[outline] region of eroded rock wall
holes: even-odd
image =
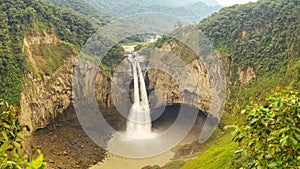
[[[77,59],[77,55],[75,51],[71,51],[69,55],[64,57],[65,58],[62,65],[56,71],[51,74],[45,73],[40,73],[42,72],[39,67],[39,63],[36,58],[43,59],[43,56],[38,56],[34,53],[33,46],[40,46],[47,49],[47,45],[58,45],[59,43],[52,29],[49,31],[43,31],[39,33],[28,33],[24,40],[23,52],[27,54],[28,58],[32,71],[28,73],[25,77],[24,82],[24,89],[22,93],[20,102],[21,106],[21,111],[22,113],[20,118],[21,122],[27,125],[31,128],[31,133],[37,129],[46,127],[52,121],[61,113],[69,107],[71,103],[72,93],[72,81],[73,67]]]
[[[201,61],[197,59],[187,65],[187,69],[188,71],[189,77],[185,76],[184,74],[181,77],[179,74],[178,78],[185,82],[183,91],[181,91],[179,86],[177,77],[173,77],[167,73],[158,69],[152,69],[148,71],[149,86],[148,89],[150,93],[153,90],[158,90],[162,91],[167,105],[178,104],[176,103],[181,103],[193,106],[205,112],[209,111],[211,95],[210,94],[210,83],[209,76],[205,68],[205,67]],[[159,107],[162,103],[157,102],[155,107]],[[182,72],[183,73],[187,72]]]
[[[26,124],[34,131],[40,128],[44,128],[54,120],[72,104],[72,99],[76,99],[72,94],[72,82],[74,70],[78,56],[75,51],[69,52],[69,56],[64,56],[63,64],[51,74],[41,72],[37,59],[43,59],[43,56],[39,56],[34,52],[33,48],[39,45],[45,48],[49,45],[58,45],[60,44],[52,30],[48,31],[43,31],[39,33],[29,33],[24,40],[24,44],[23,51],[28,54],[29,62],[33,68],[32,72],[27,74],[25,78],[24,88],[21,99],[21,110],[22,108],[21,122]],[[147,89],[150,94],[154,90],[158,90],[162,91],[167,105],[182,103],[196,107],[205,112],[209,112],[211,101],[211,84],[209,75],[204,65],[200,59],[196,59],[185,66],[188,72],[183,72],[174,77],[165,72],[158,69],[151,69],[146,73]],[[121,106],[123,101],[125,106],[120,109],[129,112],[131,103],[129,99],[123,99],[122,89],[114,95],[112,93],[112,79],[103,72],[97,65],[93,67],[88,65],[78,68],[83,79],[78,79],[88,83],[95,83],[94,90],[99,109],[107,121],[116,129],[123,129],[126,124],[126,114],[119,114],[114,102],[118,100]],[[157,99],[155,103],[151,105],[154,108],[161,106],[164,101]],[[93,84],[83,86],[82,92],[90,91]],[[185,90],[181,90],[177,82],[179,77],[181,81],[181,85],[185,85]],[[124,81],[122,74],[119,79],[115,79],[117,83]],[[131,74],[129,69],[127,73]],[[170,46],[169,50],[173,50]],[[129,86],[131,84],[125,84]]]

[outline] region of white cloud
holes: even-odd
[[[236,4],[242,4],[250,2],[255,2],[258,0],[217,0],[219,3],[220,4],[224,6],[230,6]]]

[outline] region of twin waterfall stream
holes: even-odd
[[[138,139],[145,139],[153,137],[153,135],[151,129],[151,120],[149,104],[148,99],[145,82],[139,62],[134,58],[130,55],[129,60],[131,62],[132,72],[134,83],[134,102],[130,110],[130,111],[127,122],[127,126],[126,135],[131,138]]]
[[[160,115],[161,110],[155,109],[151,110],[144,77],[141,66],[139,61],[144,59],[142,57],[136,56],[133,53],[128,55],[129,66],[127,61],[125,69],[130,69],[126,67],[131,67],[131,72],[126,72],[131,74],[133,81],[132,103],[127,118],[127,124],[125,132],[121,131],[113,133],[112,138],[107,142],[107,147],[110,157],[101,162],[90,169],[105,169],[109,168],[116,169],[122,168],[123,169],[135,169],[142,168],[148,165],[158,165],[162,166],[174,159],[175,151],[171,150],[175,146],[181,147],[191,143],[199,138],[195,135],[191,135],[187,138],[186,135],[190,131],[192,126],[186,123],[190,123],[194,124],[198,114],[198,109],[191,108],[186,106],[175,107],[171,107],[167,110],[163,109],[163,111],[168,111],[168,119],[160,123],[155,123],[153,128],[152,123],[151,112],[154,118],[157,112]],[[190,112],[185,114],[184,115],[185,119],[180,111]],[[193,119],[187,122],[187,118]]]

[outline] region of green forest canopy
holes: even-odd
[[[89,22],[81,17],[77,14],[66,10],[60,10],[52,6],[49,6],[35,0],[13,0],[15,1],[7,0],[3,0],[0,6],[0,36],[1,40],[0,45],[0,98],[3,98],[15,105],[19,105],[22,88],[23,78],[29,66],[26,62],[27,57],[22,51],[23,41],[27,32],[30,31],[40,31],[43,29],[47,30],[53,28],[54,28],[56,34],[60,40],[73,45],[78,51],[80,47],[95,30],[94,26]]]
[[[245,105],[251,96],[261,101],[270,91],[278,86],[292,86],[295,88],[300,86],[300,44],[300,0],[261,0],[256,3],[250,3],[242,5],[236,5],[224,8],[199,23],[199,29],[205,33],[227,61],[225,66],[228,68],[227,75],[231,81],[231,96],[229,103],[239,99],[239,105]],[[238,68],[244,71],[249,67],[253,68],[257,76],[256,80],[246,88],[239,80]]]

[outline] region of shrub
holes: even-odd
[[[271,96],[267,97],[265,105],[252,104],[242,111],[246,118],[245,124],[239,127],[235,126],[234,135],[235,133],[234,141],[240,144],[239,145],[240,149],[236,151],[236,158],[232,165],[236,168],[274,168],[278,169],[283,168],[300,168],[300,144],[299,146],[300,138],[300,97],[299,92],[290,91],[274,92]]]
[[[18,118],[20,114],[17,108],[0,99],[0,125],[1,129],[0,140],[0,169],[16,169],[20,168],[33,169],[42,169],[46,168],[46,163],[42,161],[44,158],[42,153],[37,158],[32,160],[31,156],[28,158],[25,157],[22,150],[21,141],[22,139],[19,133],[26,125],[21,125]]]

